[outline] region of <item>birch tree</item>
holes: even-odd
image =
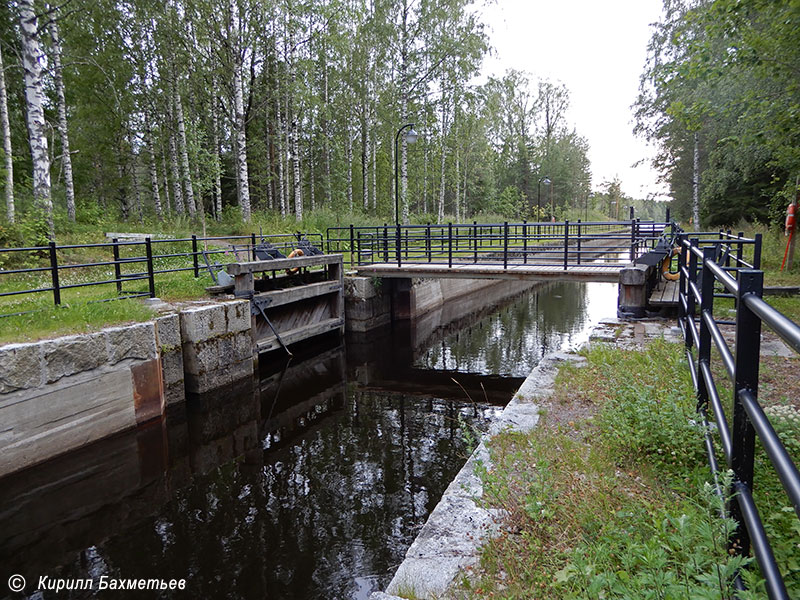
[[[59,135],[61,142],[61,158],[63,169],[67,213],[70,221],[75,222],[76,218],[75,193],[74,189],[72,163],[69,140],[65,91],[62,64],[62,49],[56,17],[57,11],[53,13],[53,17],[49,23],[49,30],[52,42],[53,77],[57,96],[58,122]]]
[[[249,222],[251,218],[251,209],[247,157],[247,142],[246,138],[242,73],[243,67],[243,59],[241,45],[241,17],[236,0],[229,0],[228,13],[228,38],[232,61],[232,88],[234,112],[235,145],[236,161],[236,169],[238,200],[244,222]]]
[[[5,69],[3,61],[2,51],[0,48],[0,128],[2,128],[4,157],[5,175],[5,187],[6,209],[7,217],[10,224],[15,223],[15,207],[13,181],[13,156],[11,140],[11,131],[9,122],[8,109],[7,93],[5,81]]]
[[[24,75],[26,110],[32,165],[33,196],[36,207],[41,210],[46,220],[51,239],[55,239],[50,173],[50,160],[44,113],[44,92],[42,78],[44,58],[39,37],[38,21],[35,13],[33,0],[19,0],[18,6],[22,51],[22,63]]]

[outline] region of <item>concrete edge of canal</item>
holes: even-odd
[[[369,600],[394,600],[411,595],[416,598],[435,598],[443,594],[464,569],[478,562],[481,540],[498,534],[501,514],[497,510],[484,508],[475,501],[482,496],[483,486],[476,469],[479,464],[490,468],[491,464],[486,441],[500,432],[508,430],[526,432],[535,427],[539,419],[539,402],[550,395],[559,365],[567,361],[581,363],[587,360],[577,354],[560,352],[546,355],[528,376],[500,416],[491,426],[465,464],[448,487],[410,548],[385,592],[374,592]]]

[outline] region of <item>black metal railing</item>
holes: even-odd
[[[758,389],[762,322],[771,329],[796,352],[800,353],[800,327],[763,300],[763,271],[760,270],[761,237],[750,239],[728,233],[679,235],[680,296],[679,321],[684,336],[686,355],[697,396],[697,409],[705,430],[705,444],[718,495],[726,494],[720,488],[717,475],[719,471],[708,414],[711,407],[725,461],[734,474],[727,513],[738,523],[730,542],[730,550],[745,556],[752,551],[765,579],[768,598],[789,600],[787,590],[753,498],[755,443],[760,441],[800,519],[800,474],[757,399]],[[716,349],[733,386],[732,422],[730,427],[711,368],[712,346]],[[714,298],[734,298],[736,308],[734,349],[729,348],[714,312]],[[748,247],[752,250],[749,260],[745,259]]]
[[[55,306],[62,305],[62,292],[71,289],[114,284],[117,295],[102,300],[156,296],[156,278],[165,274],[191,272],[196,279],[203,272],[210,272],[226,263],[255,260],[261,248],[274,248],[287,255],[302,240],[307,240],[320,249],[323,245],[322,234],[298,234],[249,235],[206,237],[192,236],[185,238],[122,240],[115,238],[106,243],[62,245],[51,242],[46,246],[15,248],[0,248],[0,257],[6,264],[37,263],[42,266],[0,269],[0,281],[5,289],[0,292],[0,310],[2,310],[2,298],[51,293]],[[110,254],[109,259],[84,262],[68,259],[86,249],[98,256],[106,252]],[[130,290],[130,283],[146,282],[146,289]],[[32,287],[23,283],[31,278],[37,283]],[[29,312],[24,311],[0,313],[5,316]],[[228,259],[214,266],[221,255]]]
[[[574,266],[627,264],[654,246],[669,224],[633,219],[629,221],[599,222],[568,221],[557,223],[483,223],[423,225],[390,225],[363,227],[350,226],[329,228],[326,233],[327,252],[349,253],[350,267],[379,263],[392,263],[401,266],[405,263],[422,263],[446,265],[465,264],[500,265],[507,269],[510,265],[527,265],[558,266],[564,269]]]

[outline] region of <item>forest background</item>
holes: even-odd
[[[0,118],[6,212],[0,224],[1,245],[42,243],[81,224],[92,226],[121,221],[146,223],[149,229],[221,221],[234,231],[251,227],[254,213],[301,221],[311,211],[327,222],[395,221],[395,163],[399,172],[400,221],[461,221],[482,213],[529,220],[582,216],[624,218],[624,206],[636,206],[641,216],[664,217],[662,204],[623,196],[619,180],[592,185],[587,140],[568,123],[569,91],[561,84],[513,71],[474,84],[490,45],[478,5],[462,0],[169,0],[71,0],[58,4],[18,0],[0,6]],[[776,219],[795,189],[794,177],[800,170],[797,118],[800,113],[800,48],[794,35],[800,30],[800,2],[665,0],[662,21],[655,25],[636,110],[636,129],[659,147],[656,165],[671,189],[674,215],[708,225]],[[412,121],[421,138],[411,147],[397,131]]]

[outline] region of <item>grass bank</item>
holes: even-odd
[[[556,381],[556,389],[538,427],[529,434],[502,433],[490,442],[493,470],[483,473],[485,502],[508,513],[503,535],[484,544],[479,567],[468,574],[450,596],[461,599],[484,598],[731,598],[730,574],[750,562],[727,554],[726,542],[733,522],[718,517],[722,502],[712,494],[702,443],[702,431],[695,423],[694,395],[680,346],[657,341],[641,352],[599,346],[586,351],[588,367],[563,366]],[[800,526],[764,454],[757,457],[756,498],[792,597],[800,597]],[[764,399],[774,424],[797,461],[800,457],[800,414],[779,392]],[[751,590],[741,597],[765,597],[755,564],[750,564],[747,579]]]

